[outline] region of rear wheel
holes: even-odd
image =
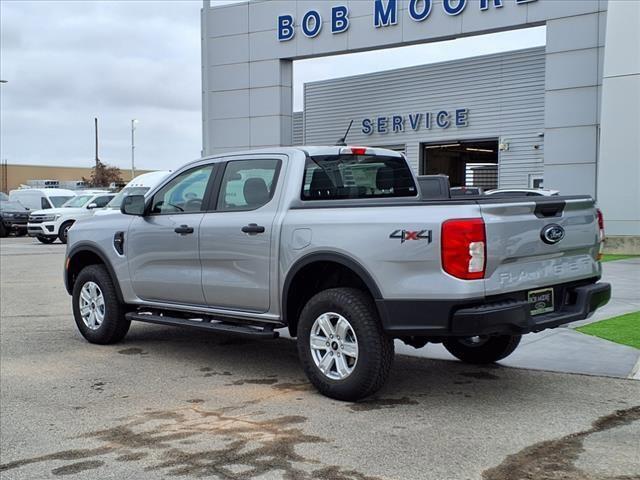
[[[501,335],[497,336],[452,337],[443,341],[443,344],[450,353],[463,362],[474,364],[486,364],[495,362],[505,358],[511,354],[519,344],[521,339],[521,335]]]
[[[59,233],[58,237],[61,242],[61,243],[66,244],[67,242],[68,234],[68,230],[70,229],[74,222],[73,221],[69,221],[64,223],[60,226]]]
[[[75,281],[73,291],[73,311],[76,324],[83,337],[91,343],[102,344],[108,344],[115,343],[123,339],[130,327],[130,322],[125,317],[125,305],[119,302],[114,284],[106,268],[102,265],[89,265],[82,270]]]
[[[56,239],[56,237],[48,237],[43,235],[39,235],[36,237],[41,243],[46,244],[52,244]]]
[[[311,298],[302,310],[298,326],[298,351],[305,373],[313,384],[323,395],[340,400],[355,401],[366,397],[377,391],[386,381],[393,361],[394,351],[393,340],[384,333],[380,325],[378,314],[371,298],[360,290],[349,288],[336,288],[323,291]]]

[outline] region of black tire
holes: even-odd
[[[106,268],[102,265],[90,265],[81,270],[74,284],[72,300],[73,304],[73,312],[76,324],[83,337],[89,342],[99,344],[108,344],[117,343],[125,337],[130,327],[130,321],[125,318],[126,309],[124,304],[119,302],[114,284]],[[84,321],[80,311],[80,299],[82,288],[91,281],[98,286],[104,300],[104,318],[97,328],[91,329]]]
[[[27,233],[28,232],[24,229],[19,229],[15,231],[16,238],[17,237],[22,237],[26,235]]]
[[[505,358],[511,354],[519,344],[521,339],[521,335],[498,335],[500,336],[479,337],[480,342],[476,345],[465,337],[451,337],[443,341],[443,345],[450,353],[463,362],[473,364],[487,364],[495,362]]]
[[[68,231],[74,223],[74,221],[67,221],[61,225],[59,229],[59,233],[58,237],[62,244],[66,244],[67,242],[68,235]]]
[[[377,310],[370,296],[361,290],[350,288],[336,288],[323,291],[312,297],[304,307],[299,318],[297,343],[299,355],[304,371],[311,382],[322,394],[335,399],[347,401],[356,401],[372,394],[381,388],[388,376],[394,357],[394,347],[393,340],[385,334],[381,327]],[[325,375],[315,363],[310,345],[310,339],[314,323],[321,315],[330,312],[341,315],[348,321],[357,339],[358,354],[351,373],[345,378],[337,380]]]
[[[51,244],[56,241],[56,237],[49,237],[41,235],[39,235],[36,237],[41,243],[46,244]]]
[[[0,222],[0,238],[4,238],[8,236],[8,230],[2,222]]]

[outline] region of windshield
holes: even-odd
[[[60,207],[61,207],[69,200],[75,197],[71,196],[50,196],[49,199],[55,208]]]
[[[78,208],[83,207],[92,197],[93,199],[93,195],[82,195],[74,197],[73,197],[65,203],[62,206],[66,208]]]
[[[106,208],[120,209],[122,202],[124,198],[130,195],[145,195],[150,189],[150,187],[127,187],[121,191],[107,204]]]
[[[410,169],[403,158],[372,155],[329,155],[325,156],[308,157],[306,161],[302,195],[303,200],[361,199],[366,198],[383,198],[416,196],[417,192]]]

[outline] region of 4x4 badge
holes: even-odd
[[[426,240],[428,244],[432,242],[432,230],[411,231],[402,229],[399,229],[394,231],[390,234],[389,238],[394,239],[400,239],[401,243],[411,240]]]

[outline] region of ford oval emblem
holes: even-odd
[[[549,244],[555,244],[559,242],[563,239],[565,235],[565,231],[563,227],[559,225],[555,224],[551,224],[544,227],[541,232],[541,238],[544,243]]]

